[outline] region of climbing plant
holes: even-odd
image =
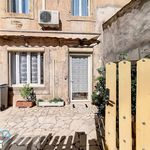
[[[99,74],[99,77],[97,78],[97,82],[95,86],[95,89],[92,94],[92,104],[97,106],[98,108],[98,114],[100,115],[104,115],[105,113],[105,106],[107,102],[108,97],[107,88],[106,90],[106,85],[105,81],[106,83],[105,72],[105,68],[102,68],[102,67],[98,69],[97,70]]]

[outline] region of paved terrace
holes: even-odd
[[[55,149],[54,143],[58,146],[61,142],[61,145],[64,145],[70,140],[70,148],[68,149],[71,149],[76,137],[82,136],[83,138],[81,144],[85,143],[84,150],[87,149],[96,150],[98,149],[97,144],[97,138],[95,122],[95,112],[97,112],[97,109],[93,106],[89,104],[89,105],[85,106],[85,104],[75,104],[75,108],[72,107],[72,105],[68,105],[64,107],[44,107],[22,108],[9,108],[6,110],[2,112],[0,112],[0,129],[5,129],[9,130],[11,134],[18,134],[20,138],[21,137],[28,137],[47,136],[48,134],[52,134],[51,142],[53,142],[53,149]],[[88,146],[92,143],[92,147]],[[50,146],[50,144],[45,147]],[[62,140],[63,140],[63,144],[62,144]],[[50,147],[46,149],[50,149]]]

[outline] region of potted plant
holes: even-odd
[[[33,88],[29,86],[31,85],[27,84],[25,85],[19,90],[21,95],[22,96],[24,100],[20,100],[16,102],[16,106],[20,108],[21,107],[25,108],[29,107],[29,108],[34,106],[35,105],[36,97],[35,93]]]
[[[60,98],[54,98],[54,99],[47,101],[45,101],[41,99],[38,100],[37,105],[41,107],[51,106],[54,107],[60,107],[64,106],[65,103],[63,102],[65,101]]]

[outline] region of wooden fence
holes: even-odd
[[[106,64],[106,86],[109,90],[109,99],[111,103],[106,106],[105,117],[105,141],[106,149],[111,150],[117,150],[115,149],[124,150],[150,150],[150,59],[142,59],[136,62],[136,72],[137,76],[136,81],[136,111],[135,122],[133,122],[132,109],[131,105],[132,101],[131,96],[131,62],[127,61],[122,61],[117,64],[115,63],[110,63]],[[135,131],[133,132],[133,124],[136,125]],[[136,136],[133,136],[133,133],[135,133]],[[133,143],[136,141],[136,144]]]

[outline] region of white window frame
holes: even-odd
[[[41,83],[41,52],[35,52],[33,53],[37,53],[37,57],[38,63],[37,61],[38,72],[37,77],[38,75],[38,82],[36,83],[31,83],[31,53],[33,52],[25,52],[27,55],[27,83],[20,83],[20,69],[19,65],[20,61],[20,56],[21,52],[16,52],[16,77],[15,75],[16,79],[16,84],[12,84],[12,81],[11,84],[13,87],[18,86],[16,87],[20,86],[19,87],[24,85],[25,84],[31,84],[33,86],[43,86],[44,84],[45,83]],[[12,78],[12,73],[11,75],[11,80]],[[9,61],[12,63],[12,60]],[[44,68],[44,64],[43,62],[43,66]],[[10,54],[11,56],[11,53]],[[44,53],[43,54],[44,56]],[[11,69],[12,71],[12,68]]]
[[[79,16],[82,16],[82,0],[79,0]]]
[[[22,13],[22,2],[21,4],[22,0],[18,0],[19,2],[18,6],[19,8],[18,7],[19,13]]]
[[[79,0],[79,9],[78,7],[79,11],[79,16],[83,16],[82,13],[82,0]],[[88,9],[87,7],[88,11],[88,15],[86,16],[90,16],[90,0],[88,0]],[[86,17],[85,15],[84,17]],[[73,7],[74,7],[74,6],[73,5]],[[74,16],[74,15],[73,14],[73,16]]]

